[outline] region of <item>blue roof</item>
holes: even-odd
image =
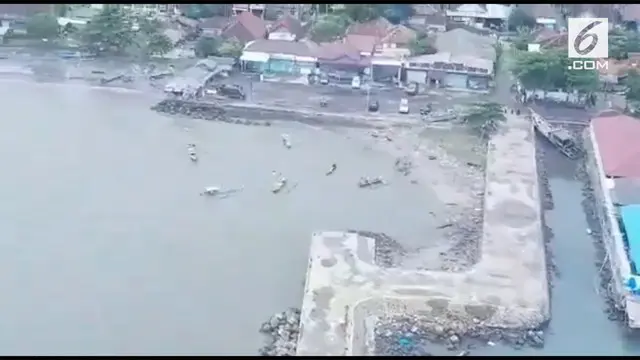
[[[629,259],[635,263],[636,267],[640,267],[640,205],[634,204],[620,207],[620,214],[625,230],[629,246]]]

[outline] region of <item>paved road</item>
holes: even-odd
[[[363,89],[352,89],[348,87],[331,85],[307,85],[290,83],[253,81],[246,77],[232,77],[221,82],[243,85],[248,94],[248,101],[260,103],[271,104],[309,110],[323,110],[331,112],[367,114],[367,91]],[[445,109],[466,103],[477,101],[479,96],[475,93],[432,91],[431,93],[408,98],[409,100],[410,113],[414,115],[419,114],[419,109],[430,103],[435,110]],[[391,88],[371,88],[369,95],[370,100],[378,100],[380,104],[380,114],[397,114],[400,100],[407,97],[402,89]],[[329,104],[327,108],[321,108],[319,104],[322,97],[329,98]]]

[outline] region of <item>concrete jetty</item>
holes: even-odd
[[[489,148],[486,183],[483,238],[481,242],[482,259],[469,272],[459,273],[410,270],[398,268],[384,269],[375,264],[375,244],[373,239],[346,232],[321,232],[313,234],[309,259],[309,264],[303,301],[297,355],[372,355],[374,346],[374,327],[377,319],[400,314],[418,314],[439,317],[443,315],[452,316],[471,327],[532,328],[549,319],[549,297],[541,219],[541,210],[532,125],[523,118],[511,114],[502,130],[492,138]]]

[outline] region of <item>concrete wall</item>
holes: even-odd
[[[631,273],[630,264],[625,250],[624,243],[616,215],[616,211],[611,198],[611,194],[604,181],[604,172],[602,162],[599,155],[598,145],[595,139],[595,134],[591,125],[585,131],[583,135],[586,154],[586,166],[590,179],[596,201],[595,207],[602,233],[602,239],[608,255],[611,268],[613,275],[613,289],[620,298],[619,302],[624,304],[624,298],[626,291],[623,284]]]

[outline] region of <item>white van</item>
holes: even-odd
[[[407,98],[403,98],[400,102],[398,112],[402,114],[407,114],[409,113],[409,109],[408,100]]]
[[[351,85],[352,89],[360,89],[361,85],[361,80],[359,76],[354,76],[352,79]]]

